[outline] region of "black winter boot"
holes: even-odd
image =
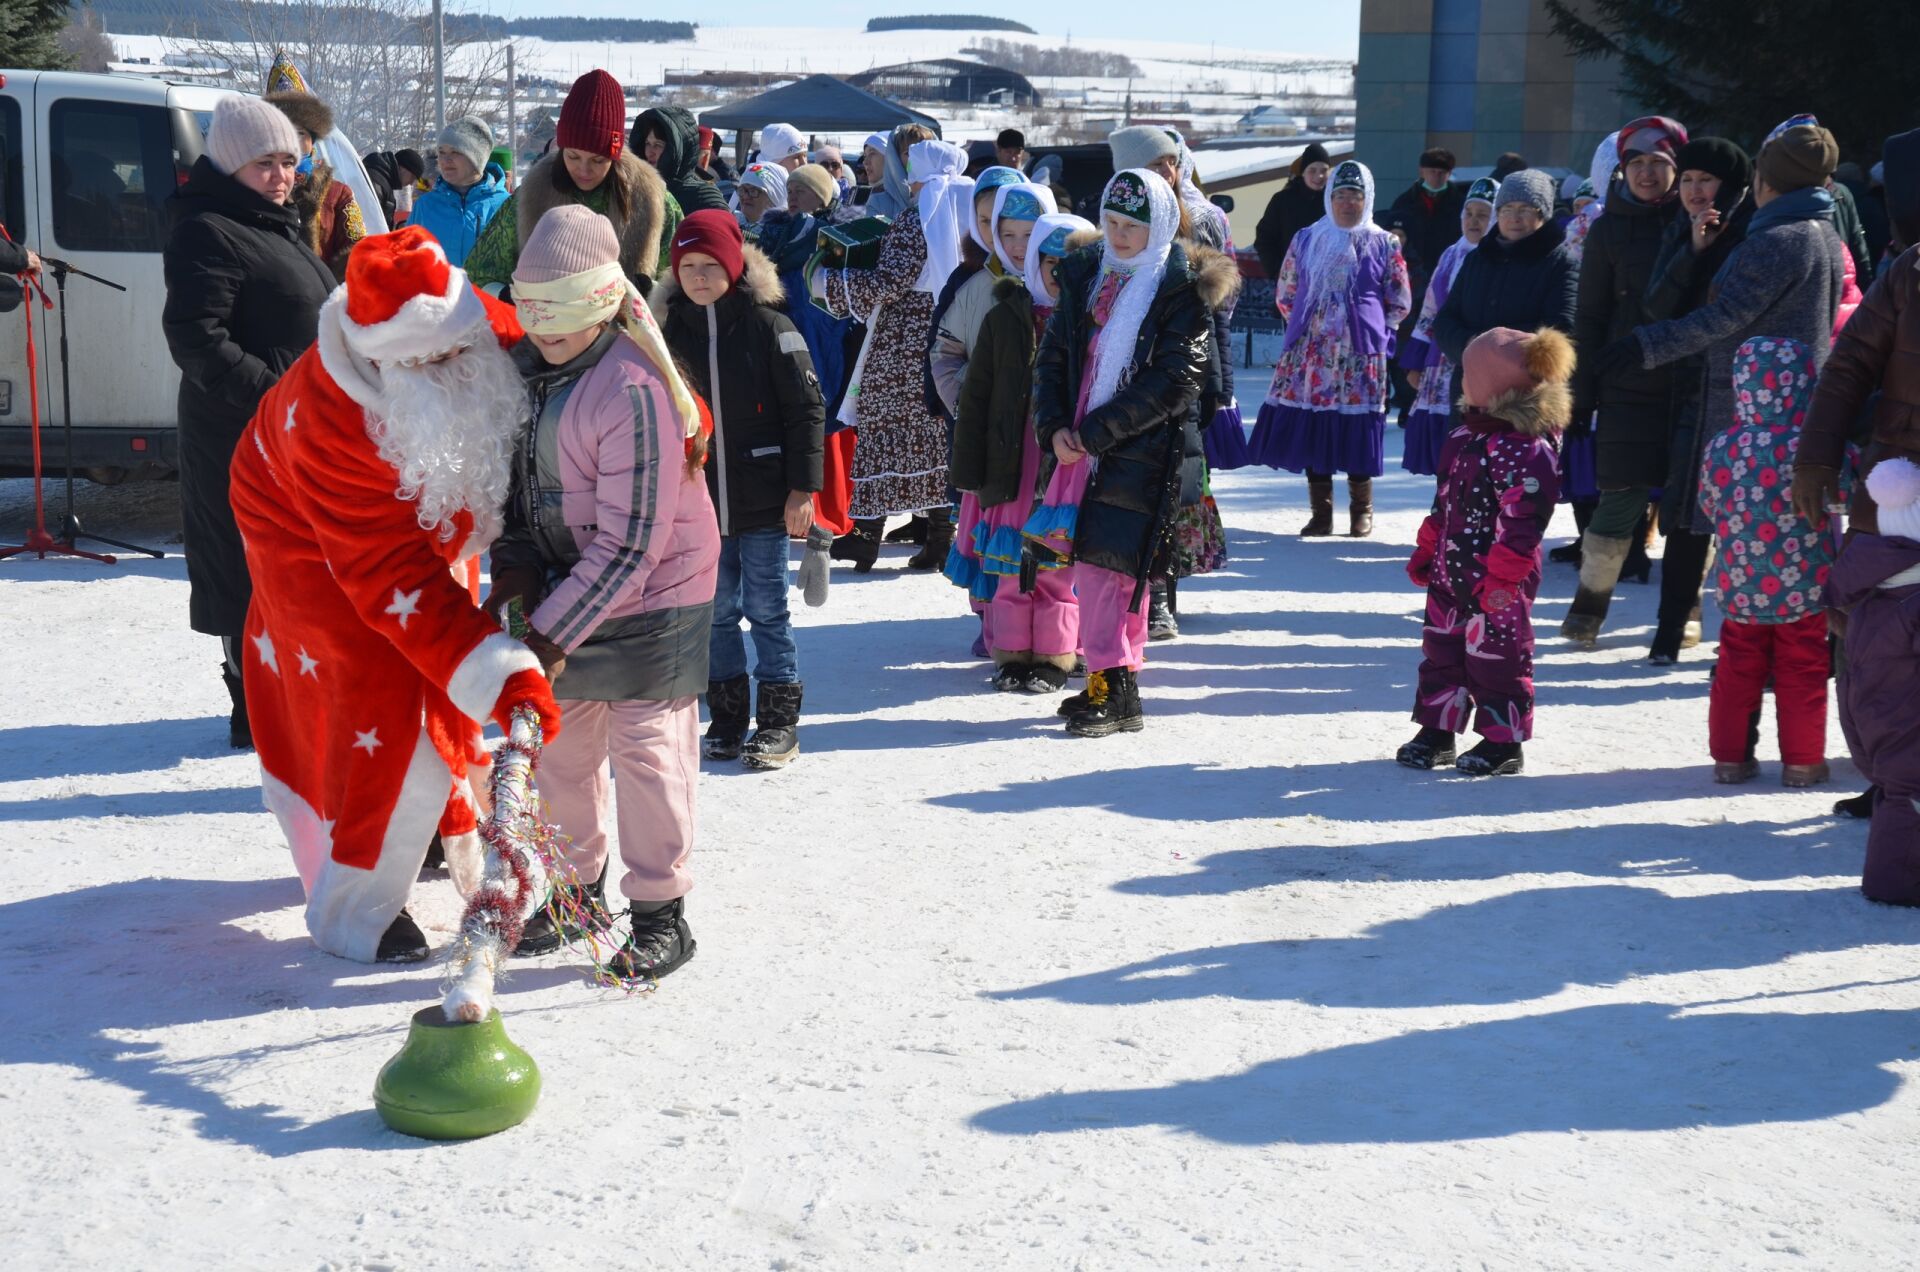
[[[936,571],[945,569],[948,554],[955,537],[955,527],[950,508],[935,508],[926,513],[926,535],[924,547],[906,562],[906,569],[917,571]]]
[[[1035,662],[1028,667],[1024,691],[1031,694],[1055,693],[1065,688],[1068,680],[1068,672],[1059,659],[1050,660],[1044,656],[1038,656]]]
[[[1833,806],[1833,812],[1837,815],[1863,820],[1871,819],[1879,788],[1870,786],[1866,791],[1858,795],[1840,799]]]
[[[1117,732],[1139,732],[1144,724],[1135,671],[1121,667],[1089,674],[1086,692],[1086,705],[1067,718],[1066,728],[1069,733],[1085,737],[1105,737]]]
[[[1423,726],[1414,739],[1400,747],[1396,754],[1396,762],[1406,767],[1424,770],[1454,764],[1456,757],[1456,742],[1454,732]]]
[[[1514,775],[1522,772],[1524,765],[1522,744],[1517,742],[1500,743],[1483,740],[1455,761],[1456,770],[1465,775],[1480,776]]]
[[[1300,537],[1324,537],[1332,534],[1333,518],[1333,481],[1331,475],[1308,474],[1308,485],[1311,513],[1309,521],[1301,528]]]
[[[589,932],[605,931],[612,921],[605,908],[604,889],[606,872],[603,868],[602,876],[591,885],[558,885],[550,902],[535,913],[525,924],[520,942],[513,952],[514,957],[529,957],[549,953]],[[554,916],[557,912],[561,917],[557,922]]]
[[[924,545],[928,540],[928,518],[921,514],[915,514],[903,525],[884,535],[884,543],[890,545]]]
[[[253,743],[245,700],[243,680],[223,663],[221,667],[222,676],[231,699],[231,711],[229,725],[229,743],[233,749],[253,749]]]
[[[1024,692],[1028,690],[1033,668],[1024,656],[1016,655],[1004,661],[998,661],[992,683],[998,692]]]
[[[411,963],[426,960],[430,951],[425,935],[404,907],[396,916],[380,939],[376,953],[376,961],[384,963]]]
[[[1170,580],[1153,580],[1150,585],[1150,603],[1148,619],[1148,638],[1152,643],[1178,638],[1179,626],[1171,604],[1172,591]]]
[[[878,557],[881,530],[885,518],[855,520],[851,533],[835,539],[829,554],[831,559],[852,564],[856,572],[863,574],[870,572]]]
[[[1362,538],[1371,537],[1374,524],[1372,487],[1372,478],[1349,475],[1348,482],[1350,497],[1350,537]]]
[[[684,899],[675,899],[667,902],[631,902],[630,909],[632,931],[627,944],[613,956],[607,969],[622,980],[659,979],[677,969],[694,955],[697,945],[684,918]]]
[[[738,759],[750,725],[751,709],[751,689],[749,677],[744,674],[727,680],[709,682],[708,703],[710,722],[702,747],[705,758],[723,761]]]
[[[750,768],[765,770],[784,767],[800,754],[797,731],[803,697],[803,684],[796,682],[785,684],[761,683],[758,688],[758,730],[741,751],[741,760]]]

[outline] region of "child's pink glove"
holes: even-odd
[[[1406,566],[1407,576],[1416,587],[1426,589],[1430,583],[1432,563],[1437,550],[1440,529],[1431,517],[1423,522],[1418,533],[1416,546]]]

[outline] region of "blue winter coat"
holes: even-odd
[[[506,188],[504,171],[496,164],[490,163],[477,183],[463,192],[439,178],[432,189],[415,200],[410,223],[426,228],[439,242],[453,265],[462,266],[488,224],[511,196]]]

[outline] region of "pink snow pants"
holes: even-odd
[[[1063,569],[1038,572],[1034,592],[1022,594],[1017,576],[1001,576],[990,606],[986,629],[991,647],[995,650],[1030,653],[1041,656],[1071,656],[1077,652],[1080,633],[1080,607],[1074,592],[1074,566]]]
[[[1073,581],[1078,593],[1082,650],[1090,670],[1103,671],[1123,667],[1137,671],[1143,666],[1147,640],[1147,605],[1144,593],[1137,612],[1129,610],[1136,584],[1132,577],[1083,563],[1073,567]]]
[[[555,826],[571,841],[561,851],[583,884],[592,885],[607,862],[609,832],[615,834],[626,872],[619,889],[629,901],[668,901],[685,895],[693,884],[686,864],[695,833],[695,804],[699,766],[697,697],[690,696],[668,701],[621,701],[561,700],[562,726],[559,736],[542,751],[535,779]]]

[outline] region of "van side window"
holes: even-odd
[[[168,224],[164,203],[177,186],[172,113],[164,107],[70,99],[57,102],[50,109],[51,170],[49,174],[54,238],[63,249],[111,252],[160,252],[165,246]]]
[[[37,240],[38,236],[30,233],[24,206],[23,173],[23,148],[20,105],[15,98],[0,96],[0,222],[16,241],[24,243]]]

